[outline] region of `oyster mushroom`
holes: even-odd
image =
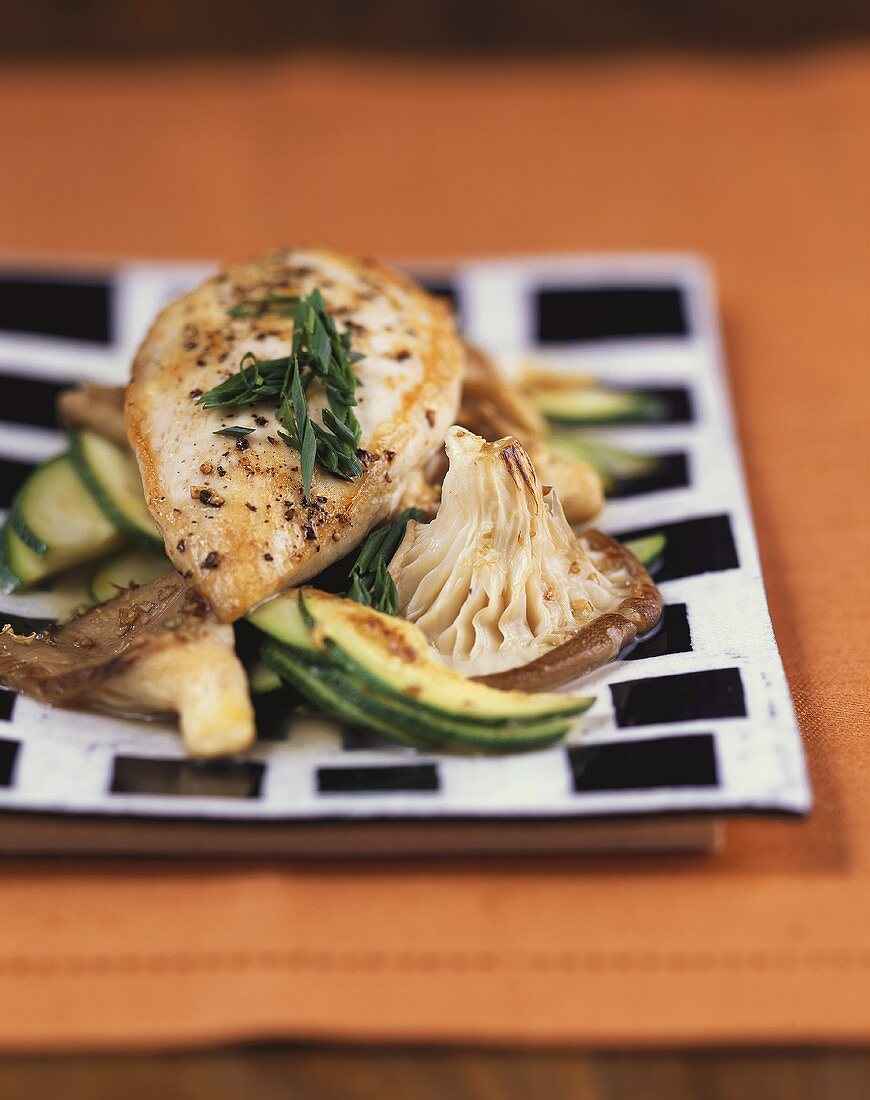
[[[233,627],[220,623],[200,596],[177,574],[170,574],[141,587],[132,587],[60,627],[23,637],[6,628],[0,634],[0,684],[41,701],[62,706],[86,705],[139,716],[176,712],[184,742],[191,755],[209,757],[234,753],[247,748],[255,738],[254,716],[244,670],[235,653]]]
[[[451,667],[496,687],[541,690],[565,683],[615,657],[636,636],[654,627],[661,616],[662,600],[648,573],[626,549],[596,530],[577,537],[567,522],[555,491],[543,488],[528,453],[516,439],[508,437],[492,443],[454,426],[445,441],[450,463],[437,516],[430,524],[411,523],[389,567],[398,592],[400,614],[421,627],[433,647]]]
[[[80,386],[62,391],[58,398],[57,407],[59,418],[65,427],[89,429],[127,450],[129,446],[124,418],[125,386],[108,386],[91,382],[86,382]]]
[[[529,392],[512,383],[501,374],[493,360],[478,348],[466,343],[467,361],[458,420],[464,427],[490,441],[497,441],[509,435],[520,441],[533,462],[542,480],[556,490],[567,518],[572,523],[585,523],[599,513],[604,503],[604,490],[599,472],[589,462],[569,460],[556,453],[547,443],[547,427]]]

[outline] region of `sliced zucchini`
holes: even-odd
[[[37,583],[65,569],[102,556],[120,544],[121,536],[96,505],[77,474],[68,455],[62,455],[40,466],[24,484],[13,506],[13,512],[0,533],[0,591],[9,592]]]
[[[667,537],[662,533],[657,533],[628,541],[623,544],[637,559],[643,565],[648,569],[655,563],[661,559],[667,544]]]
[[[342,719],[353,725],[378,730],[403,744],[421,748],[425,743],[423,737],[415,740],[402,722],[396,723],[385,718],[378,719],[368,713],[363,693],[358,691],[352,680],[326,662],[306,662],[300,659],[300,652],[272,643],[263,645],[262,656],[265,663],[285,681],[323,712]]]
[[[93,570],[93,563],[87,563],[64,571],[54,577],[38,591],[18,595],[17,599],[36,605],[38,600],[57,617],[58,622],[65,623],[91,606],[90,583]]]
[[[252,695],[265,695],[282,688],[282,681],[280,675],[272,668],[263,662],[258,660],[248,671],[249,688]]]
[[[89,567],[85,566],[64,571],[35,590],[13,592],[0,596],[0,626],[6,623],[21,623],[29,628],[23,632],[38,631],[49,625],[66,622],[90,604],[89,594],[81,574]]]
[[[106,518],[129,538],[147,547],[161,547],[163,542],[145,502],[139,471],[135,461],[131,455],[108,440],[88,430],[79,430],[70,434],[70,456],[78,474]]]
[[[170,571],[172,567],[165,555],[142,549],[133,549],[119,554],[104,562],[91,577],[89,585],[89,594],[95,603],[101,603],[118,595],[120,589],[127,588],[132,584],[143,585]]]
[[[46,554],[49,548],[44,538],[30,524],[44,528],[53,518],[51,514],[56,510],[57,498],[68,483],[70,466],[68,454],[63,454],[41,464],[28,477],[16,496],[8,520],[11,527],[26,545],[40,556]]]
[[[264,660],[315,704],[352,723],[376,730],[402,742],[424,750],[442,747],[493,752],[525,751],[545,747],[564,737],[568,729],[568,721],[561,718],[506,727],[497,727],[420,708],[413,699],[375,690],[365,681],[330,663],[273,643],[267,643],[263,650]]]
[[[498,690],[473,682],[432,658],[426,638],[418,628],[405,620],[385,615],[351,601],[307,587],[275,598],[250,615],[252,623],[279,641],[302,652],[318,651],[328,656],[330,662],[377,694],[388,694],[405,704],[413,702],[416,713],[425,711],[449,718],[504,728],[571,716],[586,711],[594,699]]]
[[[326,647],[337,663],[376,689],[414,700],[417,707],[460,718],[473,718],[476,722],[497,725],[570,717],[588,709],[594,700],[563,695],[501,691],[476,683],[432,659],[425,636],[411,623],[311,589],[303,589],[299,597],[302,613],[312,621],[314,636],[322,635]]]
[[[555,430],[548,434],[547,441],[553,451],[567,461],[581,461],[590,464],[598,471],[606,491],[611,491],[619,480],[647,476],[655,470],[659,462],[658,456],[634,453],[572,432]]]
[[[42,555],[46,554],[48,550],[48,545],[34,533],[24,521],[20,513],[13,510],[8,517],[8,522],[10,526],[24,543],[37,554]]]
[[[566,391],[540,391],[535,394],[535,402],[540,412],[550,420],[564,423],[583,424],[599,424],[654,420],[659,411],[659,404],[655,398],[642,392],[607,388],[602,386]]]
[[[13,529],[8,519],[0,530],[0,593],[6,594],[14,592],[28,585],[32,579],[39,579],[43,560],[25,544]]]
[[[317,653],[309,623],[303,614],[299,601],[299,589],[289,589],[280,595],[264,603],[247,615],[247,620],[258,629],[281,643],[286,647],[306,653]]]

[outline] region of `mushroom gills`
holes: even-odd
[[[546,657],[556,683],[564,683],[617,655],[630,640],[654,627],[661,614],[662,599],[645,568],[619,544],[594,530],[577,537],[569,525],[553,490],[545,491],[526,450],[512,437],[490,443],[456,426],[447,435],[449,464],[437,517],[428,524],[411,523],[389,567],[398,591],[400,614],[419,626],[436,652],[449,666],[472,677],[493,677]],[[571,639],[570,661],[548,657]],[[604,615],[617,617],[611,624],[596,625]]]

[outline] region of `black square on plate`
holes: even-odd
[[[647,494],[654,492],[687,487],[689,483],[687,455],[683,452],[676,452],[657,455],[655,468],[648,473],[627,477],[617,477],[607,493],[609,499],[622,498]]]
[[[714,736],[709,733],[687,735],[672,735],[650,739],[571,747],[567,750],[575,793],[642,790],[682,787],[716,787],[719,783]]]
[[[703,719],[744,717],[747,713],[741,675],[737,668],[684,673],[623,682],[609,685],[614,707],[617,725],[622,728]]]
[[[696,575],[727,570],[740,567],[730,521],[728,515],[722,514],[635,529],[619,533],[613,537],[623,542],[659,533],[665,534],[667,541],[660,568],[655,571],[655,581],[660,582]]]
[[[664,607],[660,624],[653,634],[637,643],[624,658],[627,660],[640,660],[669,654],[691,652],[692,647],[686,604],[672,604]]]
[[[647,386],[627,382],[607,387],[612,391],[635,396],[641,400],[627,402],[628,408],[608,417],[592,416],[586,417],[581,413],[572,419],[566,420],[566,424],[586,428],[633,425],[660,425],[690,423],[694,420],[694,406],[692,394],[686,386]],[[550,417],[559,423],[558,417]]]
[[[12,785],[16,761],[20,746],[19,742],[6,739],[0,739],[0,787],[9,787]]]
[[[183,759],[143,758],[127,756],[117,756],[114,761],[110,793],[190,797],[255,799],[260,796],[265,765],[251,761],[219,761],[203,762]]]
[[[13,713],[16,697],[16,693],[0,687],[0,720],[9,721]],[[5,621],[2,617],[2,613],[0,613],[0,623]]]
[[[424,289],[431,294],[446,301],[454,312],[459,316],[459,299],[456,285],[445,279],[437,279],[436,278],[419,280]]]
[[[435,764],[415,764],[411,765],[371,765],[323,767],[317,769],[317,789],[320,794],[365,794],[407,792],[437,792],[440,787],[438,771]]]
[[[57,429],[56,403],[59,394],[67,385],[12,373],[0,372],[0,420]]]
[[[688,335],[688,328],[683,293],[679,287],[663,285],[616,285],[563,287],[539,289],[535,294],[536,314],[536,339],[539,344],[572,343],[613,339],[657,337],[682,337]]]
[[[47,277],[24,273],[7,272],[0,275],[0,329],[44,336],[55,336],[106,344],[111,340],[112,287],[106,279]]]
[[[291,692],[283,687],[269,692],[253,694],[252,701],[254,708],[257,739],[264,741],[286,741],[290,735],[296,701]]]
[[[688,388],[684,386],[662,386],[658,387],[630,387],[652,399],[656,411],[650,422],[656,424],[672,424],[691,423],[694,419],[694,406],[692,396]],[[646,422],[643,418],[638,418],[638,423]]]
[[[409,751],[408,747],[375,731],[359,727],[348,727],[343,728],[341,732],[342,742],[342,748],[346,751],[394,751],[399,750],[403,752]]]

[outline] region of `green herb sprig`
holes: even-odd
[[[408,522],[412,520],[421,521],[424,517],[423,512],[415,508],[409,508],[402,512],[393,523],[377,530],[368,536],[350,572],[351,583],[346,597],[390,615],[398,613],[398,595],[395,584],[387,569],[388,565],[404,536]]]
[[[356,401],[355,390],[360,381],[352,367],[362,356],[351,350],[350,333],[339,333],[331,315],[326,308],[319,291],[315,290],[306,298],[300,298],[293,309],[294,327],[292,357],[300,366],[299,384],[302,390],[301,399],[285,393],[276,415],[288,433],[284,438],[304,454],[309,423],[318,462],[328,472],[345,480],[361,476],[362,467],[356,452],[360,439],[360,427],[353,411]],[[330,407],[322,411],[322,426],[309,420],[303,394],[314,376],[320,380]],[[307,365],[309,373],[303,381],[301,370],[302,363]],[[306,464],[303,460],[303,481]]]
[[[277,432],[283,441],[300,452],[302,478],[306,501],[310,501],[315,462],[335,476],[348,481],[358,477],[364,472],[357,453],[362,431],[353,410],[357,403],[355,390],[361,382],[352,366],[363,357],[351,348],[350,332],[340,333],[319,291],[315,290],[307,296],[274,295],[240,303],[228,311],[233,318],[252,318],[271,312],[281,316],[293,316],[293,336],[291,352],[287,356],[261,361],[251,351],[243,355],[238,372],[201,396],[197,403],[206,408],[237,408],[276,399],[276,416],[284,430]],[[307,391],[314,379],[319,380],[330,407],[323,410],[321,425],[312,420],[309,413]]]
[[[233,426],[225,427],[215,431],[212,434],[220,436],[224,436],[236,438],[242,438],[252,433],[254,428],[236,425]]]
[[[229,316],[234,318],[255,317],[269,313],[273,313],[279,316],[289,316],[301,300],[300,296],[288,295],[271,295],[258,299],[244,301],[228,310]]]
[[[206,408],[237,408],[268,400],[281,394],[287,370],[287,357],[271,360],[259,360],[252,352],[248,352],[242,358],[239,371],[205,393],[196,402]]]

